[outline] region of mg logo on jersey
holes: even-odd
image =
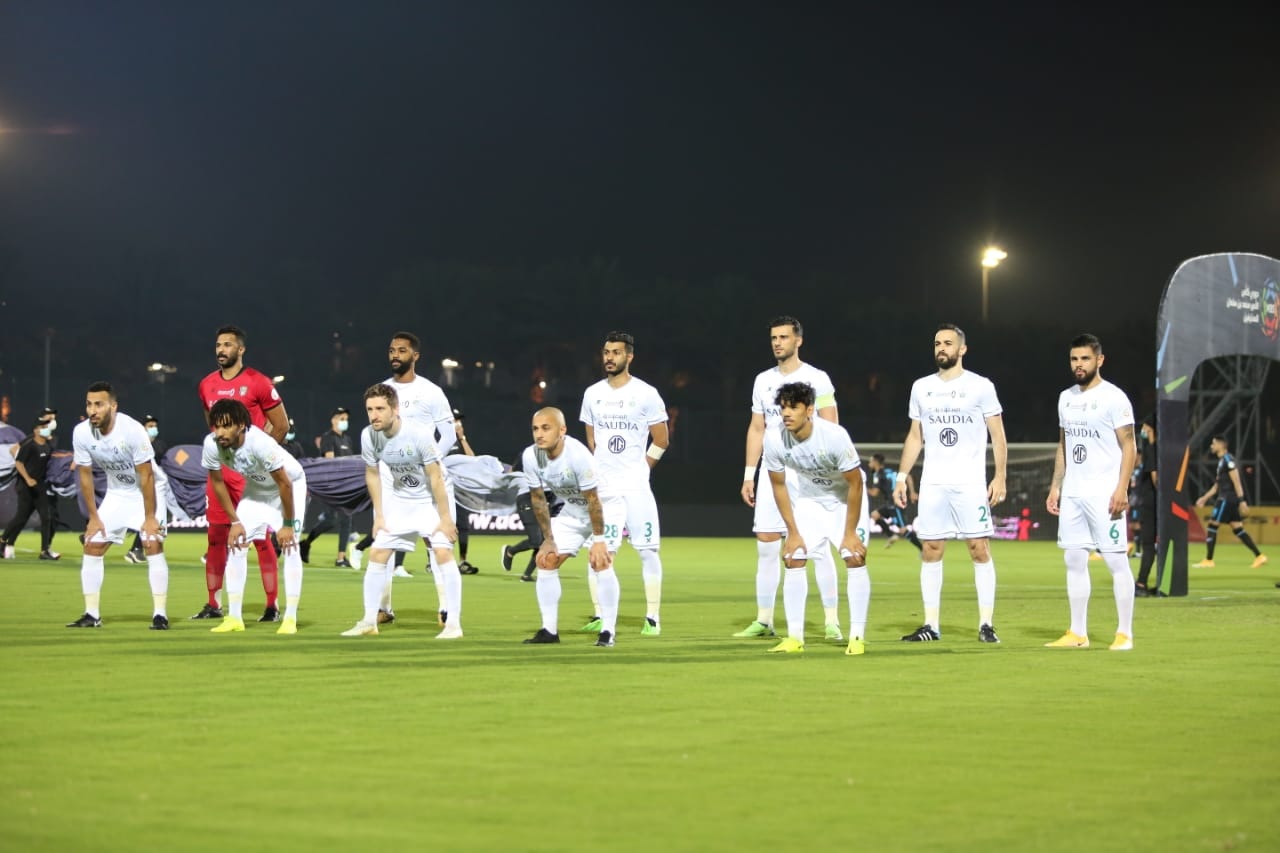
[[[119,480],[123,483],[130,485],[136,484],[136,479],[133,475],[123,474],[119,476]]]
[[[1072,453],[1073,461],[1077,464],[1083,464],[1087,458],[1087,451],[1085,446],[1077,444],[1073,448]]]
[[[401,481],[406,487],[415,488],[422,485],[422,481],[411,475],[406,475],[401,478]]]
[[[612,453],[617,454],[624,452],[627,446],[626,438],[616,435],[610,438],[608,444],[608,448]]]
[[[941,431],[939,435],[939,440],[943,446],[952,447],[958,442],[958,434],[954,429],[948,428]]]
[[[816,477],[812,478],[812,482],[816,485],[824,487],[828,487],[832,485],[832,480],[825,478]]]

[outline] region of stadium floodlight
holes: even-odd
[[[167,376],[171,375],[177,372],[177,368],[175,366],[159,362],[153,362],[147,366],[147,372],[152,375],[153,380],[159,383],[164,383]]]
[[[459,366],[459,362],[454,359],[445,357],[441,362],[441,366],[446,369],[455,368]]]
[[[984,249],[981,259],[982,275],[982,321],[985,326],[989,318],[989,276],[990,270],[996,267],[1008,257],[1008,253],[997,246],[989,246]]]

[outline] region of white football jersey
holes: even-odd
[[[650,470],[646,455],[650,426],[668,421],[665,405],[655,387],[632,376],[625,385],[615,389],[604,379],[590,386],[584,394],[580,420],[594,429],[595,458],[601,493],[606,494],[620,494],[628,491],[647,488]]]
[[[781,385],[796,382],[808,383],[814,390],[816,400],[828,396],[834,397],[835,389],[828,375],[823,371],[807,363],[802,363],[795,371],[784,375],[777,366],[759,373],[755,380],[752,393],[751,411],[755,414],[762,414],[765,420],[766,432],[782,426],[780,408],[774,401],[777,390]]]
[[[283,468],[292,483],[304,477],[302,465],[277,442],[262,430],[252,425],[246,432],[241,446],[237,449],[221,448],[212,432],[205,436],[203,445],[202,462],[203,467],[210,470],[220,470],[225,467],[242,475],[246,481],[242,497],[273,505],[277,502],[280,493],[271,473]]]
[[[1132,405],[1123,391],[1109,381],[1101,380],[1098,385],[1085,391],[1075,384],[1062,392],[1058,402],[1059,424],[1064,432],[1065,474],[1060,495],[1074,497],[1102,497],[1111,495],[1118,485],[1122,459],[1122,449],[1115,433],[1117,429],[1135,424]]]
[[[361,436],[362,458],[368,467],[377,468],[379,462],[385,463],[391,475],[391,493],[398,499],[434,503],[429,481],[424,470],[425,466],[433,462],[439,463],[441,459],[439,448],[434,439],[434,427],[401,418],[398,432],[391,438],[369,426],[364,429]]]
[[[766,471],[777,472],[794,471],[796,476],[787,480],[791,500],[810,499],[828,506],[846,504],[848,499],[848,485],[843,473],[860,468],[859,455],[847,431],[838,425],[815,416],[811,421],[814,430],[803,442],[783,426],[766,431],[764,442],[764,466]]]
[[[993,382],[978,374],[965,370],[961,375],[946,382],[937,373],[915,380],[910,394],[909,417],[920,422],[924,451],[923,469],[920,485],[948,485],[985,484],[988,431],[985,419],[1003,413]]]
[[[529,488],[550,491],[566,502],[560,514],[570,516],[581,521],[590,520],[583,491],[597,489],[598,483],[592,454],[584,444],[571,436],[565,435],[563,451],[554,459],[550,459],[546,452],[531,444],[522,455],[522,465],[525,481]]]
[[[110,433],[104,436],[94,429],[88,420],[78,422],[73,431],[73,461],[76,466],[85,467],[97,466],[107,475],[107,491],[128,492],[140,492],[136,471],[137,464],[153,461],[153,470],[158,469],[158,463],[154,463],[154,452],[144,427],[127,414],[117,411]]]
[[[428,427],[433,431],[433,440],[437,431],[440,436],[436,440],[442,457],[456,442],[452,408],[443,390],[433,382],[421,376],[416,376],[411,382],[401,383],[393,376],[384,381],[396,391],[400,402],[400,415],[403,421],[412,421]]]

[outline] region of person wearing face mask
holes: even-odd
[[[143,420],[143,425],[153,448],[154,458],[153,472],[156,480],[157,496],[163,504],[167,504],[168,481],[161,464],[168,449],[167,442],[159,438],[158,418],[148,413]],[[131,547],[123,556],[126,561],[133,564],[145,564],[146,560],[140,532],[135,532],[135,538]],[[163,505],[159,509],[167,514]]]
[[[287,452],[296,459],[300,460],[307,457],[306,451],[304,446],[297,438],[296,426],[293,419],[289,418],[288,428],[283,445]]]
[[[304,563],[309,563],[310,547],[314,540],[330,530],[336,529],[339,538],[338,549],[334,565],[341,568],[353,568],[348,560],[346,551],[351,532],[351,517],[345,513],[330,506],[325,506],[315,526],[300,544],[300,551]],[[321,436],[320,447],[321,456],[325,458],[347,457],[355,455],[355,441],[349,433],[349,411],[340,405],[331,412],[331,428]]]
[[[39,513],[41,524],[41,547],[39,560],[58,560],[61,555],[51,550],[54,527],[54,520],[46,478],[48,464],[54,448],[52,437],[56,427],[56,419],[50,415],[41,415],[34,424],[32,434],[18,444],[15,456],[17,512],[0,537],[0,553],[6,558],[12,558],[14,543],[34,511]]]

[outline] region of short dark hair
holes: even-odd
[[[935,332],[948,331],[952,331],[958,336],[959,340],[962,345],[966,344],[966,335],[962,328],[956,324],[947,322],[939,324]]]
[[[632,335],[623,331],[614,330],[607,333],[605,339],[605,343],[624,343],[626,353],[633,354],[634,352],[635,341]]]
[[[1094,335],[1086,333],[1078,336],[1072,340],[1070,349],[1086,347],[1090,348],[1096,356],[1102,353],[1102,346],[1100,340]]]
[[[809,384],[802,381],[782,384],[777,390],[774,401],[776,405],[785,406],[794,406],[798,405],[809,407],[815,405],[815,393],[813,387]]]
[[[112,401],[117,401],[116,393],[112,385],[106,381],[95,381],[88,386],[87,393],[106,393]]]
[[[227,334],[235,336],[240,346],[245,346],[246,342],[246,337],[245,333],[240,327],[233,325],[224,325],[217,330],[215,338]]]
[[[872,453],[871,459],[879,464],[883,465],[885,462],[885,458],[883,454],[879,453]]]
[[[1229,449],[1230,447],[1230,443],[1225,435],[1218,434],[1211,437],[1211,442],[1220,442]]]
[[[803,337],[803,327],[799,320],[789,315],[780,315],[773,318],[769,324],[769,329],[781,326],[791,326],[797,337]]]
[[[415,334],[405,331],[398,331],[392,334],[392,341],[399,339],[407,341],[415,353],[420,353],[421,349],[421,341]]]
[[[238,399],[220,399],[210,408],[209,421],[212,426],[241,426],[247,429],[252,423],[248,409]]]
[[[398,394],[395,389],[386,383],[377,383],[372,385],[364,392],[363,399],[367,401],[369,398],[378,397],[385,398],[392,407],[398,409],[399,403]]]

